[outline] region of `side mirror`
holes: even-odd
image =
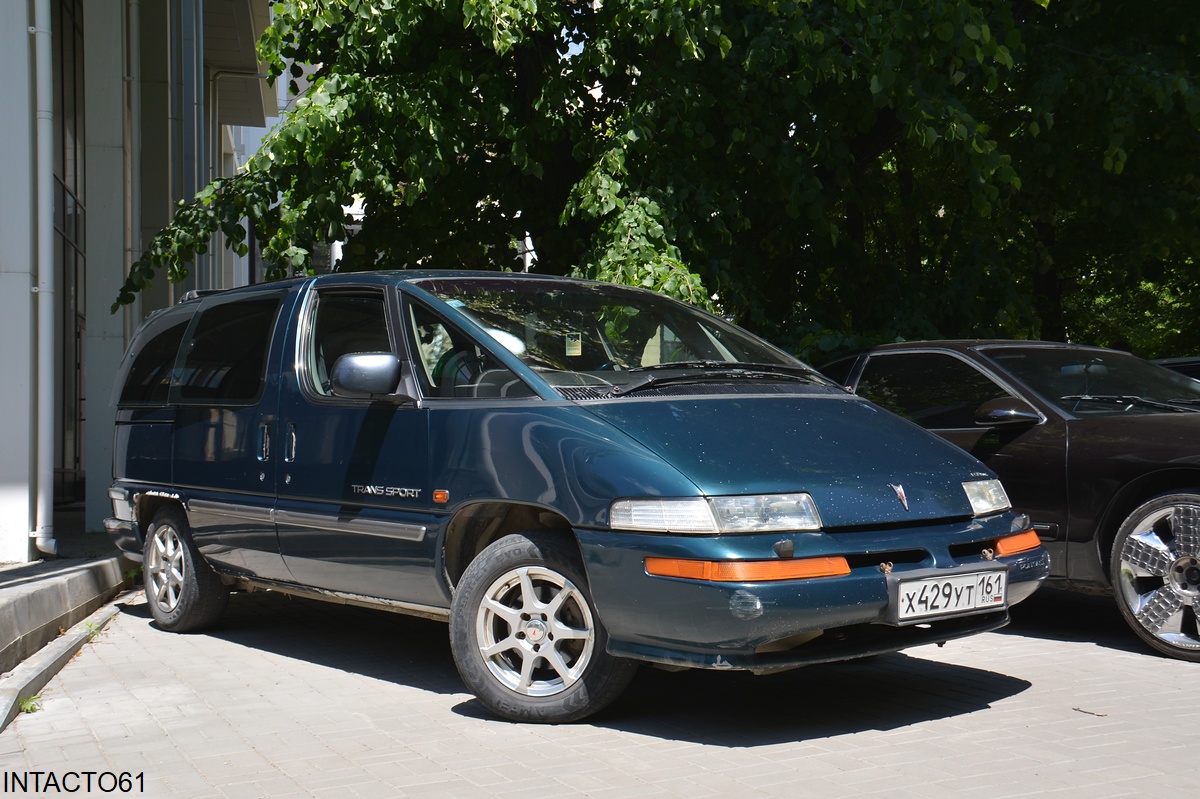
[[[1009,396],[983,402],[976,410],[973,417],[977,426],[1033,425],[1041,422],[1042,418],[1036,409],[1024,400]]]
[[[403,401],[411,401],[412,397],[397,394],[403,375],[402,361],[392,353],[351,353],[338,358],[330,375],[331,392],[338,397],[365,399],[379,399],[390,398]]]

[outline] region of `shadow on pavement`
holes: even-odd
[[[1127,625],[1111,596],[1090,595],[1053,588],[1042,587],[1031,597],[1011,609],[1011,624],[997,632],[1004,634],[1067,642],[1089,642],[1106,649],[1159,656],[1141,642]]]
[[[690,671],[670,673],[643,666],[620,701],[586,723],[657,737],[729,746],[755,746],[822,738],[862,731],[898,729],[929,720],[973,713],[1028,689],[1029,682],[1007,675],[901,653],[861,661],[808,667],[776,675],[756,676],[741,672]],[[463,693],[465,689],[453,664],[445,623],[352,606],[344,606],[269,593],[235,594],[219,627],[201,634],[259,650],[441,694]],[[472,698],[451,708],[461,716],[492,720],[493,716]],[[123,613],[149,619],[148,607],[143,604],[124,606]],[[932,659],[937,651],[925,648]]]
[[[219,625],[199,634],[267,652],[389,682],[403,684],[438,693],[460,693],[465,690],[451,658],[447,624],[383,611],[292,597],[276,593],[234,593]],[[151,618],[148,606],[141,604],[123,607],[123,613],[147,619]]]
[[[779,674],[763,676],[705,671],[668,673],[650,668],[641,669],[633,685],[612,709],[595,720],[600,726],[664,738],[725,746],[757,746],[826,738],[869,730],[893,730],[931,720],[969,714],[1028,689],[1031,683],[1008,675],[897,653],[867,660],[808,667]]]

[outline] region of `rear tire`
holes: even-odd
[[[456,589],[451,609],[450,634],[453,655],[462,679],[483,705],[502,718],[518,722],[561,723],[579,720],[608,706],[625,690],[637,668],[633,662],[606,653],[607,634],[596,612],[576,550],[554,534],[532,532],[506,536],[483,550],[467,568]]]
[[[152,616],[160,628],[174,632],[189,632],[211,626],[220,618],[228,602],[229,590],[192,543],[190,527],[181,508],[165,506],[156,513],[147,531],[144,547],[144,588]]]
[[[1200,663],[1200,507],[1200,493],[1177,493],[1158,496],[1138,507],[1122,524],[1114,541],[1110,564],[1112,586],[1122,616],[1137,635],[1155,650],[1177,659]]]

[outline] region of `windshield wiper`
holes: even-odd
[[[791,371],[766,371],[759,369],[729,368],[734,364],[724,363],[722,369],[714,369],[705,366],[706,371],[691,374],[658,376],[651,374],[629,384],[614,388],[610,394],[615,397],[622,396],[655,387],[672,384],[708,382],[713,381],[718,382],[730,380],[781,380],[826,385],[826,380],[813,380],[818,375],[801,374]],[[690,362],[693,369],[696,362]],[[686,365],[681,363],[674,366]],[[716,362],[702,362],[711,364]]]
[[[809,375],[825,379],[820,373],[809,367],[799,364],[728,361],[702,360],[692,360],[688,361],[667,362],[627,368],[622,371],[634,373],[639,372],[661,371],[675,369],[732,370],[751,370],[788,375]]]
[[[737,362],[706,360],[688,360],[675,362],[665,362],[628,368],[623,371],[635,372],[690,368],[697,369],[719,369],[728,368]]]
[[[1126,405],[1163,410],[1182,412],[1200,412],[1200,408],[1174,401],[1169,402],[1149,399],[1133,395],[1098,395],[1085,394],[1081,395],[1066,395],[1059,399],[1063,400],[1087,401]]]

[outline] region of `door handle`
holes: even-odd
[[[257,456],[258,460],[264,462],[269,460],[271,447],[270,422],[262,422],[259,426],[259,431],[258,452]]]
[[[285,441],[284,461],[288,463],[294,462],[296,454],[296,427],[295,423],[289,422],[287,425],[287,431]]]

